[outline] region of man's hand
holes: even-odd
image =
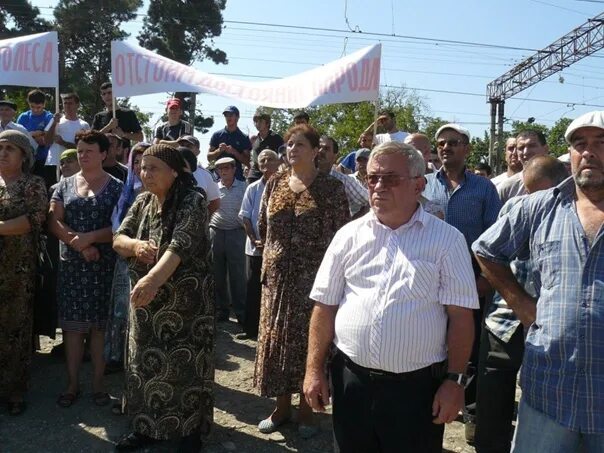
[[[450,380],[444,380],[435,395],[432,408],[432,415],[434,416],[433,423],[436,424],[450,423],[455,420],[464,403],[464,387]]]
[[[325,412],[325,407],[329,402],[330,393],[327,378],[325,374],[322,370],[311,370],[307,369],[303,385],[304,396],[309,406],[314,410],[320,412]]]
[[[118,122],[117,118],[113,117],[105,127],[104,129],[106,129],[110,132],[111,132],[118,127]]]
[[[34,131],[30,133],[32,137],[35,140],[38,145],[43,146],[46,144],[45,141],[45,132],[43,131]]]
[[[516,309],[512,309],[525,328],[529,327],[535,322],[536,316],[536,307],[537,303],[536,299],[531,297],[527,297],[525,301],[522,305],[523,308],[520,312]]]
[[[68,232],[69,237],[71,238],[68,245],[77,251],[82,252],[93,244],[92,235],[89,233],[78,233]]]

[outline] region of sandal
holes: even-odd
[[[117,402],[112,405],[111,410],[112,414],[117,415],[124,415],[126,411],[125,412],[125,408],[122,407],[122,402]]]
[[[68,408],[72,406],[79,397],[80,395],[80,391],[79,391],[75,393],[76,394],[70,392],[62,393],[59,396],[57,400],[57,404],[62,407],[64,408]]]
[[[13,416],[17,416],[22,414],[25,410],[26,409],[26,405],[25,401],[9,401],[7,404],[8,411],[9,415]]]
[[[111,399],[108,393],[104,392],[96,392],[92,394],[92,399],[95,405],[100,406],[105,406],[109,404],[111,400]]]

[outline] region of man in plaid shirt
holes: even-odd
[[[604,147],[604,110],[585,114],[572,122],[565,133],[569,148],[572,176],[555,188],[524,197],[507,215],[502,217],[473,244],[473,249],[487,278],[500,293],[528,330],[521,376],[522,397],[519,410],[517,427],[512,447],[513,453],[532,453],[537,452],[560,453],[579,452],[594,453],[604,451]],[[515,258],[532,260],[531,272],[537,297],[531,297],[517,281],[508,265]]]

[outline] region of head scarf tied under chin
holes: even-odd
[[[177,212],[183,199],[190,191],[194,191],[196,182],[193,176],[185,171],[186,165],[182,155],[174,148],[168,145],[160,144],[156,144],[149,147],[143,154],[143,158],[147,156],[155,157],[163,161],[178,174],[166,197],[162,209],[162,218],[166,227],[165,234],[171,237],[175,222]]]

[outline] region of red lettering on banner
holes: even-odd
[[[158,82],[163,78],[164,70],[159,62],[156,59],[153,75],[153,80],[154,82]]]
[[[121,54],[116,57],[115,64],[115,74],[113,74],[114,80],[113,82],[118,86],[123,86],[125,83],[125,67],[124,56]]]
[[[139,60],[143,59],[142,55],[138,54],[136,54],[135,61],[135,72],[137,84],[142,84],[143,82],[143,80],[139,73],[139,68],[140,64]]]
[[[23,66],[25,71],[30,71],[31,69],[29,63],[30,63],[31,51],[31,43],[27,43],[23,45],[24,49],[24,54],[23,58],[24,62]]]
[[[44,51],[43,59],[42,68],[41,67],[42,72],[48,72],[48,73],[52,72],[52,64],[55,59],[53,49],[53,44],[49,42],[49,43],[46,44]]]
[[[347,77],[348,87],[351,92],[357,91],[358,89],[358,82],[357,65],[353,63],[349,63],[347,66]]]
[[[38,50],[41,44],[37,42],[33,44],[32,55],[32,65],[34,72],[40,72],[40,68],[41,67],[36,64],[36,56],[39,50]]]
[[[359,91],[367,91],[371,89],[370,70],[370,65],[368,60],[364,59],[361,62],[361,73]]]
[[[13,67],[13,71],[17,70],[18,71],[23,71],[24,65],[24,47],[22,44],[16,45],[15,60]]]
[[[2,67],[4,71],[9,71],[10,69],[11,64],[12,60],[12,49],[8,47],[2,47],[4,48],[0,48],[0,55],[2,58]]]
[[[370,89],[374,90],[378,90],[379,88],[380,63],[380,59],[375,57],[372,61],[371,65],[370,84]]]
[[[133,62],[133,58],[135,54],[131,52],[130,52],[126,54],[128,61],[128,71],[129,81],[130,85],[134,85],[134,73]]]

